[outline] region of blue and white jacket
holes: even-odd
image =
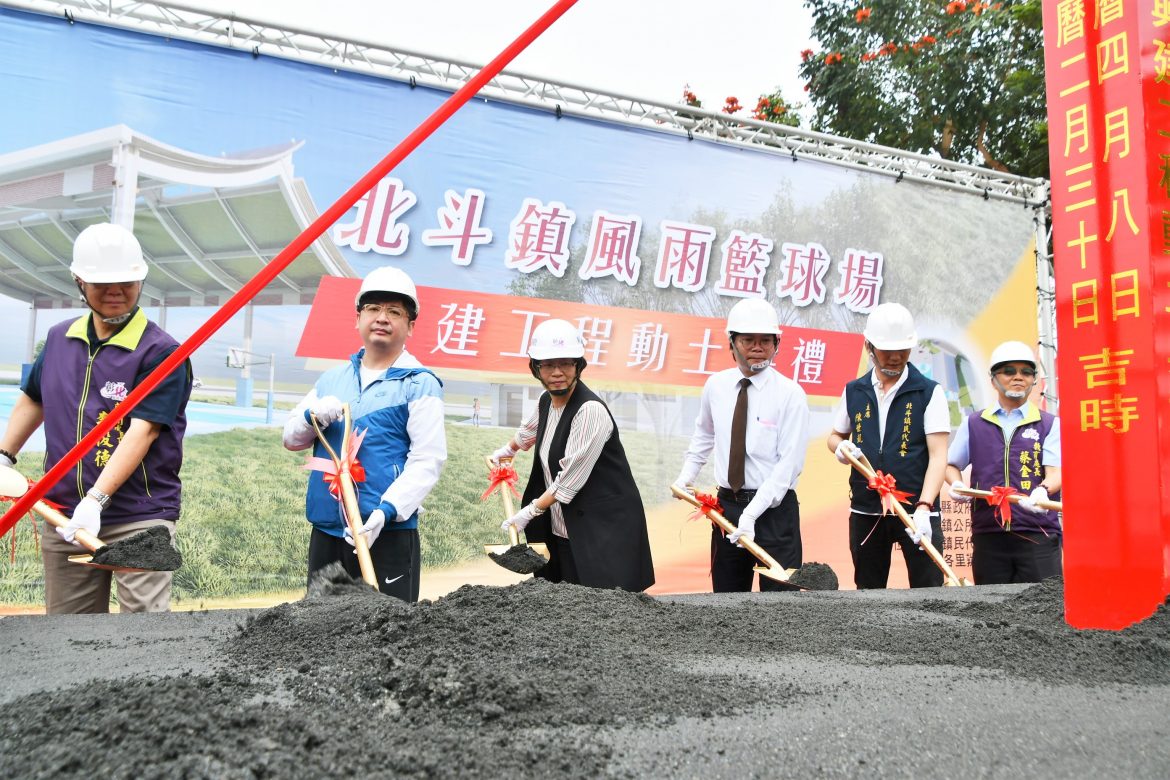
[[[355,432],[367,431],[357,456],[365,471],[366,481],[357,483],[358,502],[363,519],[380,506],[387,514],[386,530],[416,529],[421,505],[438,480],[447,456],[441,381],[405,350],[385,373],[362,390],[360,372],[363,350],[351,356],[349,364],[326,371],[310,392],[291,413],[283,432],[284,447],[299,451],[313,445],[315,457],[330,458],[308,421],[308,411],[320,397],[334,396],[350,406]],[[321,472],[311,472],[306,498],[306,517],[317,529],[336,537],[343,537],[344,527],[337,499],[330,494]],[[344,423],[337,421],[324,430],[333,449],[339,452]]]

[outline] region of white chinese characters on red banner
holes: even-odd
[[[534,326],[554,316],[575,322],[586,339],[586,353],[591,375],[601,380],[699,387],[710,374],[732,366],[723,319],[429,287],[419,287],[421,311],[407,348],[430,367],[527,374],[526,348]],[[864,341],[859,334],[787,327],[781,333],[779,349],[774,364],[778,371],[796,380],[811,395],[837,396],[844,384],[855,377]],[[321,282],[297,351],[298,356],[344,360],[361,346],[354,324],[353,301],[361,280],[326,276]]]

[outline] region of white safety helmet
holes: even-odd
[[[914,348],[918,340],[912,315],[903,305],[895,303],[885,303],[877,306],[869,315],[863,333],[864,337],[874,348],[886,351],[895,351]]]
[[[765,300],[758,298],[745,298],[734,305],[730,311],[727,320],[726,331],[729,336],[734,333],[780,335],[779,319],[775,308]]]
[[[583,358],[585,353],[585,342],[576,326],[564,319],[550,319],[542,322],[533,330],[528,347],[528,357],[536,361],[560,358]]]
[[[395,266],[383,266],[374,269],[365,276],[355,299],[355,306],[360,308],[362,299],[367,293],[392,293],[406,297],[413,303],[414,309],[411,319],[417,317],[420,307],[415,284],[408,274]]]
[[[1006,341],[997,346],[991,354],[990,362],[992,374],[1001,364],[1015,362],[1025,362],[1036,368],[1037,362],[1032,348],[1020,341]]]
[[[94,284],[103,284],[142,281],[146,276],[148,271],[140,243],[131,231],[120,225],[108,223],[97,223],[85,228],[78,236],[73,245],[73,259],[70,268],[71,273],[83,282]]]

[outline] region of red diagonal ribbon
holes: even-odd
[[[502,465],[497,467],[492,468],[489,474],[489,483],[488,487],[481,496],[481,501],[486,500],[489,495],[498,490],[502,490],[506,486],[518,499],[520,495],[515,486],[518,480],[518,475],[514,468],[509,465]]]
[[[1006,532],[1011,530],[1012,512],[1012,503],[1008,497],[1015,495],[1022,495],[1024,494],[1010,486],[993,486],[990,490],[991,495],[987,497],[987,502],[995,508],[994,515]]]
[[[347,451],[340,456],[340,471],[347,472],[355,483],[365,482],[366,478],[365,470],[357,457],[357,453],[360,448],[368,429],[356,432],[350,437],[347,447]],[[305,470],[319,471],[323,472],[323,480],[328,485],[329,491],[334,497],[339,499],[338,466],[330,459],[312,456],[307,458],[304,466]]]
[[[911,495],[909,492],[897,490],[895,477],[891,474],[885,474],[881,471],[877,471],[873,477],[869,479],[867,484],[869,489],[877,491],[881,497],[882,511],[883,516],[895,511],[896,502],[907,503]]]

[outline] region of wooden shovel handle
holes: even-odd
[[[501,484],[499,492],[502,497],[505,511],[505,519],[511,518],[514,514],[514,510],[509,487]],[[514,547],[520,544],[520,539],[519,532],[514,525],[509,525],[508,530],[510,545]],[[512,464],[512,458],[501,458],[499,462],[500,466]],[[497,467],[492,461],[490,456],[484,456],[490,470]]]
[[[672,484],[671,489],[674,496],[692,505],[703,512],[713,523],[727,534],[733,533],[738,528],[725,518],[721,513],[714,509],[707,509],[697,498],[686,491]],[[766,551],[752,540],[740,538],[738,543],[758,560],[765,567],[776,573],[779,578],[786,581],[788,577],[787,570],[782,566]]]
[[[45,519],[47,523],[57,528],[63,528],[69,523],[69,519],[59,511],[50,506],[43,501],[37,501],[31,509]],[[107,545],[96,536],[84,529],[78,529],[75,534],[74,539],[92,553]]]
[[[922,540],[918,543],[944,575],[946,586],[958,586],[968,584],[956,575],[936,549],[929,541]],[[877,474],[863,454],[859,459],[846,450],[845,455],[852,465],[868,480],[873,479]],[[906,528],[917,533],[917,527],[900,502],[894,502],[894,511]]]
[[[315,417],[310,413],[310,419],[318,438],[334,463],[337,473],[337,481],[343,512],[353,540],[363,581],[374,589],[378,589],[377,577],[365,536],[361,532],[361,514],[355,484],[349,471],[344,466],[341,458],[328,442]],[[352,422],[349,404],[342,404],[344,425],[340,451],[347,454]]]
[[[993,495],[991,491],[986,491],[965,487],[957,489],[951,488],[955,492],[960,494],[978,498],[989,499]],[[1061,502],[1049,500],[1035,502],[1037,506],[1044,509],[1054,511],[1063,511]],[[1017,503],[1028,496],[1024,495],[1010,494],[1007,499],[1013,503]]]

